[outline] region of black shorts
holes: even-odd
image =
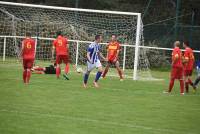
[[[44,73],[47,74],[56,74],[56,70],[54,66],[48,66],[50,67],[45,67],[45,69]]]

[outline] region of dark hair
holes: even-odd
[[[96,40],[100,39],[101,35],[96,35],[95,37],[95,41]]]
[[[27,37],[31,37],[31,33],[29,32],[27,32],[26,35]]]
[[[57,36],[62,35],[62,33],[63,32],[59,31],[55,34],[57,34]]]
[[[189,46],[189,41],[184,41],[184,44],[187,46]]]

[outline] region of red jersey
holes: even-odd
[[[68,55],[68,42],[67,38],[61,37],[63,36],[58,36],[56,40],[54,40],[53,44],[53,48],[54,46],[56,50],[56,55]]]
[[[193,70],[194,62],[194,57],[193,50],[191,48],[187,47],[185,50],[184,54],[184,58],[189,60],[188,61],[188,62],[184,64],[184,69],[187,70]]]
[[[35,40],[34,40],[31,38],[25,38],[23,41],[24,48],[23,49],[22,55],[23,59],[34,59],[35,57]]]
[[[177,68],[175,67],[182,68],[183,67],[182,60],[182,53],[179,47],[175,47],[173,50],[172,55],[172,67],[174,67]],[[178,59],[176,59],[176,56],[178,56]]]
[[[113,60],[116,58],[118,58],[117,55],[117,51],[120,50],[120,44],[116,41],[112,42],[111,41],[108,45],[108,49],[107,47],[108,53],[108,60],[112,61]]]

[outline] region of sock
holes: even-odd
[[[89,77],[89,74],[85,73],[84,78],[84,82],[86,85]]]
[[[185,88],[187,94],[189,91],[189,83],[187,82],[185,82]]]
[[[95,80],[95,82],[97,82],[101,76],[102,72],[97,72]]]
[[[188,77],[188,82],[192,87],[194,85],[191,79],[189,78]]]
[[[25,69],[23,72],[23,82],[26,83],[26,79],[27,71]]]
[[[168,92],[171,92],[173,88],[175,79],[171,79],[170,81],[169,88]]]
[[[106,75],[109,69],[110,68],[105,68],[105,69],[102,76],[104,78]]]
[[[33,70],[40,71],[44,71],[44,69],[40,67],[36,68]]]
[[[182,80],[180,80],[180,92],[183,93],[184,93],[184,81]]]
[[[30,70],[31,69],[27,70],[26,83],[30,83],[29,82],[31,75],[31,71]]]
[[[123,79],[122,75],[122,71],[119,69],[117,69],[118,73],[120,77],[120,79]]]
[[[56,75],[58,79],[60,75],[60,67],[56,67]]]
[[[69,66],[70,68],[69,64],[70,63],[66,64],[65,69],[65,74],[68,74],[69,72],[69,68],[70,70]]]

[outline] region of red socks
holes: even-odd
[[[30,69],[26,69],[25,71],[24,69],[23,75],[23,79],[24,83],[29,83],[30,77],[31,77],[31,73]]]
[[[191,79],[189,77],[188,80],[188,85],[189,83],[192,87],[194,85]]]
[[[69,63],[67,64],[66,65],[65,70],[65,74],[68,74],[69,72],[70,67]]]
[[[58,79],[60,75],[60,67],[56,67],[56,75]]]
[[[106,75],[109,69],[110,68],[105,68],[105,69],[102,76],[104,78]]]
[[[30,83],[29,82],[31,75],[31,71],[29,70],[27,70],[26,81],[26,83]]]
[[[26,79],[27,71],[25,69],[23,72],[23,82],[26,83]]]
[[[169,88],[168,92],[171,92],[174,85],[174,83],[175,79],[171,79],[170,81]]]
[[[182,80],[180,80],[180,92],[183,93],[184,93],[184,81]]]

